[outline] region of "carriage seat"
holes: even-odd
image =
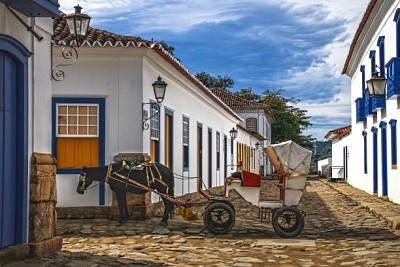
[[[235,182],[241,182],[241,185],[244,187],[260,187],[261,185],[261,176],[257,174],[242,170],[241,172],[236,172],[232,173],[232,175],[226,179],[228,183]]]

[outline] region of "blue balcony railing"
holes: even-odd
[[[371,108],[372,112],[375,112],[386,107],[386,100],[385,96],[381,96],[383,97],[371,97],[370,102],[371,100]]]
[[[387,99],[393,99],[399,97],[400,97],[400,86],[399,88],[400,82],[400,57],[395,57],[391,59],[390,59],[388,63],[386,64],[387,72]]]
[[[357,98],[355,102],[356,102],[356,123],[365,121],[366,120],[365,111],[364,98]]]
[[[364,92],[364,101],[365,115],[366,117],[370,115],[373,115],[372,105],[371,101],[372,103],[372,98],[371,98],[368,90],[366,89]]]

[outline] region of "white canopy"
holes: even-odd
[[[283,170],[289,178],[293,178],[297,176],[304,175],[308,175],[311,161],[311,157],[312,153],[311,151],[304,148],[296,143],[292,141],[288,141],[277,144],[271,145],[278,159]]]

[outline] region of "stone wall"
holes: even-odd
[[[154,216],[153,205],[151,201],[151,193],[147,193],[142,195],[138,195],[129,193],[126,195],[127,199],[127,203],[129,211],[129,215],[131,219],[139,219],[143,220]],[[138,153],[120,153],[114,156],[114,162],[129,161],[133,161],[144,162],[148,163],[151,159],[148,154]],[[114,193],[113,198],[112,205],[117,207],[117,203]],[[118,210],[113,209],[110,211],[117,211],[117,214],[111,214],[112,217],[115,217],[119,215]]]
[[[56,208],[57,198],[56,175],[56,159],[49,154],[33,153],[31,160],[30,192],[29,215],[29,236],[30,256],[39,256],[45,253],[53,252],[61,250],[62,244],[62,238],[56,236],[56,229],[57,219]]]

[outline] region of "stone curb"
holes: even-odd
[[[400,229],[400,205],[393,203],[385,201],[374,195],[371,195],[365,192],[362,193],[365,194],[365,198],[359,193],[353,195],[343,191],[336,187],[331,183],[325,180],[320,179],[321,182],[343,195],[348,199],[359,206],[363,208],[367,211],[371,213],[376,217],[385,220],[391,228],[395,234],[400,235],[400,231],[395,231]],[[353,187],[346,182],[344,183],[348,186],[350,190],[354,190],[361,191],[358,189]],[[369,200],[365,200],[366,197]]]

